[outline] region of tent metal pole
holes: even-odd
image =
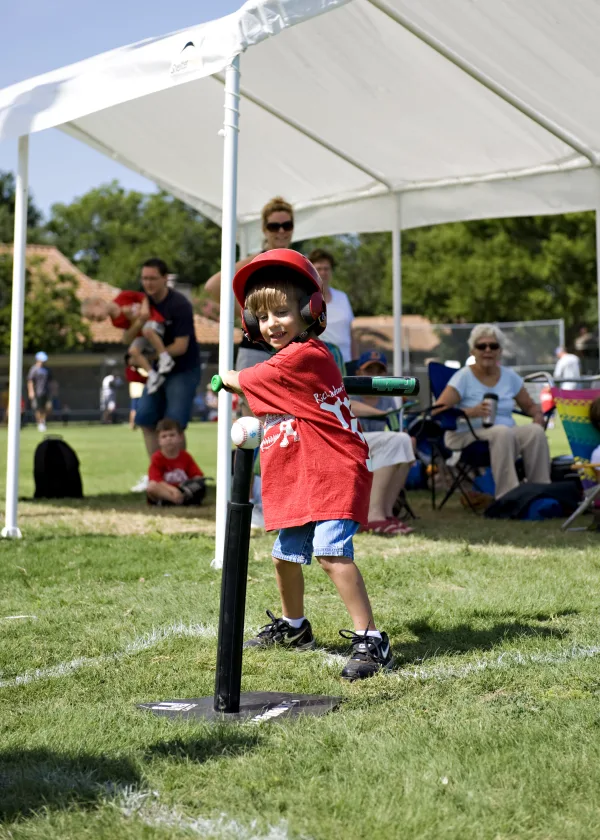
[[[598,371],[600,374],[600,169],[596,169],[595,174],[597,182],[597,199],[595,215],[596,247],[596,261],[597,283],[598,318]]]
[[[559,319],[559,346],[566,348],[565,328],[565,324],[564,319]]]
[[[219,372],[225,372],[233,369],[233,356],[234,302],[232,284],[234,274],[236,251],[237,201],[237,180],[240,86],[239,56],[236,56],[226,71],[224,106],[224,156],[223,179],[221,267],[219,350]],[[222,569],[227,509],[231,491],[231,446],[230,433],[232,418],[232,407],[231,394],[222,389],[218,396],[216,525],[215,557],[211,565],[215,568]]]
[[[245,226],[240,226],[239,231],[239,255],[240,259],[244,259],[249,255],[248,238],[248,232]]]
[[[368,0],[369,3],[410,32],[416,37],[462,70],[475,80],[560,140],[586,158],[595,166],[600,164],[600,156],[588,145],[570,131],[546,116],[523,99],[495,80],[434,36],[396,9],[387,0]]]
[[[14,236],[10,360],[6,493],[5,526],[2,531],[2,537],[18,538],[22,536],[17,524],[17,509],[19,474],[19,458],[22,382],[24,314],[28,195],[28,167],[29,135],[19,137],[18,146],[18,161],[15,196]]]
[[[402,277],[401,254],[401,225],[400,196],[396,194],[392,195],[393,202],[392,225],[392,275],[393,297],[393,316],[394,334],[393,338],[394,356],[393,371],[395,376],[401,376],[403,364],[402,353]]]

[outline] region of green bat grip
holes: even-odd
[[[351,376],[343,378],[345,388],[349,395],[375,395],[386,394],[390,396],[416,396],[419,392],[419,380],[413,377],[404,377],[382,376],[373,377],[359,376]]]
[[[214,393],[218,393],[223,387],[223,381],[221,376],[215,373],[211,379],[211,388]]]

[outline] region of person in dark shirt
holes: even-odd
[[[39,351],[35,357],[35,363],[30,369],[27,376],[27,389],[31,407],[35,414],[36,421],[38,425],[38,431],[42,432],[46,432],[46,417],[48,412],[51,408],[50,383],[52,376],[50,370],[45,366],[48,359],[47,354],[43,351]]]
[[[143,302],[134,326],[141,329],[150,316],[150,305],[164,318],[164,331],[163,340],[166,350],[176,363],[161,389],[151,395],[145,387],[137,408],[136,423],[142,429],[148,453],[152,455],[159,448],[155,429],[158,422],[167,417],[177,421],[182,429],[186,428],[191,416],[194,397],[201,377],[199,353],[194,327],[193,309],[186,297],[167,285],[168,269],[163,260],[153,257],[143,264],[141,272],[141,283],[149,299]]]

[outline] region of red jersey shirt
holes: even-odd
[[[127,290],[119,293],[113,302],[119,306],[124,308],[126,307],[132,309],[133,313],[137,314],[143,301],[146,297],[145,293],[141,291],[135,291]],[[132,319],[122,312],[117,317],[111,317],[112,324],[117,328],[125,330],[131,326]],[[151,319],[158,322],[164,321],[163,316],[155,309],[151,305],[150,309]]]
[[[366,526],[372,480],[369,458],[369,450],[357,419],[352,412],[339,370],[330,352],[322,341],[313,338],[304,343],[292,342],[267,361],[239,373],[239,381],[253,413],[263,421],[264,437],[260,448],[263,506],[266,530],[303,525],[308,522],[338,519],[352,519]]]
[[[167,458],[159,451],[155,452],[152,456],[148,473],[150,481],[163,482],[177,486],[188,479],[199,476],[203,476],[203,473],[189,453],[185,450],[181,450],[176,457],[171,459]]]

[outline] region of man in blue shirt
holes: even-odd
[[[184,295],[168,286],[168,270],[164,261],[153,257],[144,263],[141,270],[141,284],[148,297],[143,303],[136,324],[138,330],[150,317],[150,303],[163,316],[165,330],[163,338],[166,350],[176,363],[166,379],[163,387],[150,395],[145,388],[138,405],[135,423],[142,428],[148,453],[152,455],[159,448],[155,429],[157,423],[166,417],[177,421],[182,429],[186,428],[192,413],[193,402],[201,375],[198,346],[195,334],[193,310],[191,304]]]

